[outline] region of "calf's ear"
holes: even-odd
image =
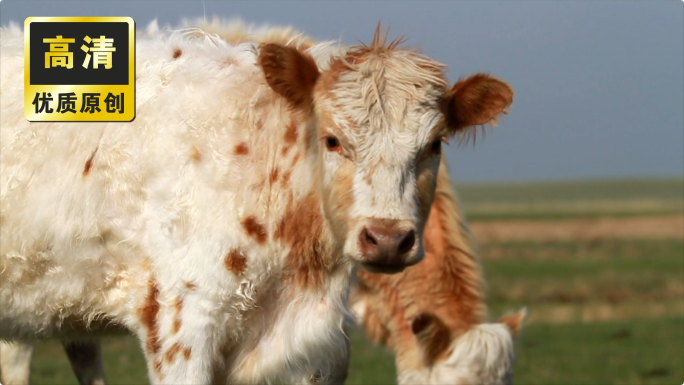
[[[500,114],[508,114],[506,108],[512,104],[514,91],[507,83],[483,73],[478,73],[467,78],[458,80],[448,94],[445,100],[445,111],[447,126],[451,134],[462,133],[469,127],[487,124],[496,125],[495,121],[499,118]]]
[[[309,55],[300,51],[294,47],[271,43],[261,45],[258,60],[258,64],[262,67],[265,78],[270,87],[278,94],[282,96],[294,107],[300,107],[311,103],[313,94],[313,90],[319,75],[318,68],[313,58]]]
[[[524,308],[517,312],[517,313],[506,315],[499,319],[497,322],[506,325],[511,331],[512,338],[516,338],[520,332],[523,326],[525,318],[528,316],[527,308]]]

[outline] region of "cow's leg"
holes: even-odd
[[[329,376],[326,382],[327,384],[336,385],[343,385],[347,379],[349,366],[350,362],[350,347],[351,343],[349,339],[348,327],[345,323],[345,334],[348,336],[345,338],[346,348],[343,355],[339,356],[336,360]]]
[[[150,383],[177,384],[205,384],[212,383],[218,343],[217,338],[219,325],[217,311],[211,298],[207,298],[191,289],[181,292],[164,292],[151,281],[145,304],[139,311],[140,325],[134,329],[142,344],[148,367]]]
[[[33,344],[25,342],[15,342],[11,343],[5,342],[0,342],[0,370],[2,375],[0,383],[7,385],[28,385],[30,382],[30,370],[34,346]]]
[[[103,385],[105,384],[100,345],[98,341],[63,341],[64,350],[67,354],[73,370],[78,380],[81,385]]]

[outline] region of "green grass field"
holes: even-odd
[[[516,345],[518,355],[514,383],[522,384],[680,384],[684,378],[684,317],[657,319],[643,319],[594,323],[545,324],[539,323],[528,325]],[[391,352],[385,348],[370,345],[360,333],[356,332],[352,335],[352,361],[347,384],[395,384],[394,364]],[[103,341],[106,371],[109,384],[147,384],[144,361],[136,340],[130,337],[116,339],[108,338]],[[54,341],[38,347],[32,372],[34,384],[77,384],[59,344]]]
[[[614,217],[668,214],[684,212],[684,179],[665,179],[553,182],[456,185],[463,204],[468,221],[535,219],[592,218],[606,216]]]
[[[563,203],[574,202],[611,201],[641,201],[645,200],[682,202],[684,195],[684,179],[680,178],[662,179],[597,180],[583,181],[573,181],[513,183],[457,184],[457,189],[462,200],[467,206],[483,203],[529,203],[533,204],[553,202]]]
[[[492,318],[527,305],[530,314],[529,321],[516,344],[518,359],[515,370],[515,384],[681,384],[684,380],[684,239],[623,239],[601,238],[576,242],[558,241],[501,242],[482,244],[479,249],[488,284],[488,303]],[[613,216],[639,216],[657,213],[680,214],[684,212],[684,180],[655,180],[645,181],[584,182],[517,185],[465,186],[459,188],[471,222],[484,222],[494,219],[519,219]],[[358,330],[352,334],[352,361],[347,384],[395,384],[393,356],[387,348],[370,345]],[[106,338],[103,343],[106,373],[111,384],[146,383],[146,371],[138,343],[132,338]],[[33,382],[37,384],[76,384],[75,379],[58,342],[50,342],[39,346],[33,368]]]

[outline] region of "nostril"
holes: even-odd
[[[363,238],[364,243],[375,246],[377,246],[377,241],[368,230],[369,229],[364,228],[362,235],[362,240]]]
[[[413,247],[415,243],[415,232],[414,230],[410,230],[404,237],[399,245],[398,251],[399,255],[402,255],[408,253]]]

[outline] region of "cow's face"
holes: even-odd
[[[469,126],[486,123],[494,119],[512,100],[512,91],[505,83],[485,75],[477,75],[460,81],[450,90],[443,76],[443,66],[411,50],[396,49],[394,44],[386,46],[377,39],[370,47],[359,47],[332,61],[329,68],[321,73],[312,58],[292,47],[270,44],[262,45],[259,60],[267,81],[273,90],[287,99],[292,107],[304,110],[310,114],[309,149],[317,158],[316,169],[325,215],[333,235],[347,257],[359,262],[366,269],[377,272],[397,272],[422,260],[424,255],[421,236],[434,195],[442,141]]]

